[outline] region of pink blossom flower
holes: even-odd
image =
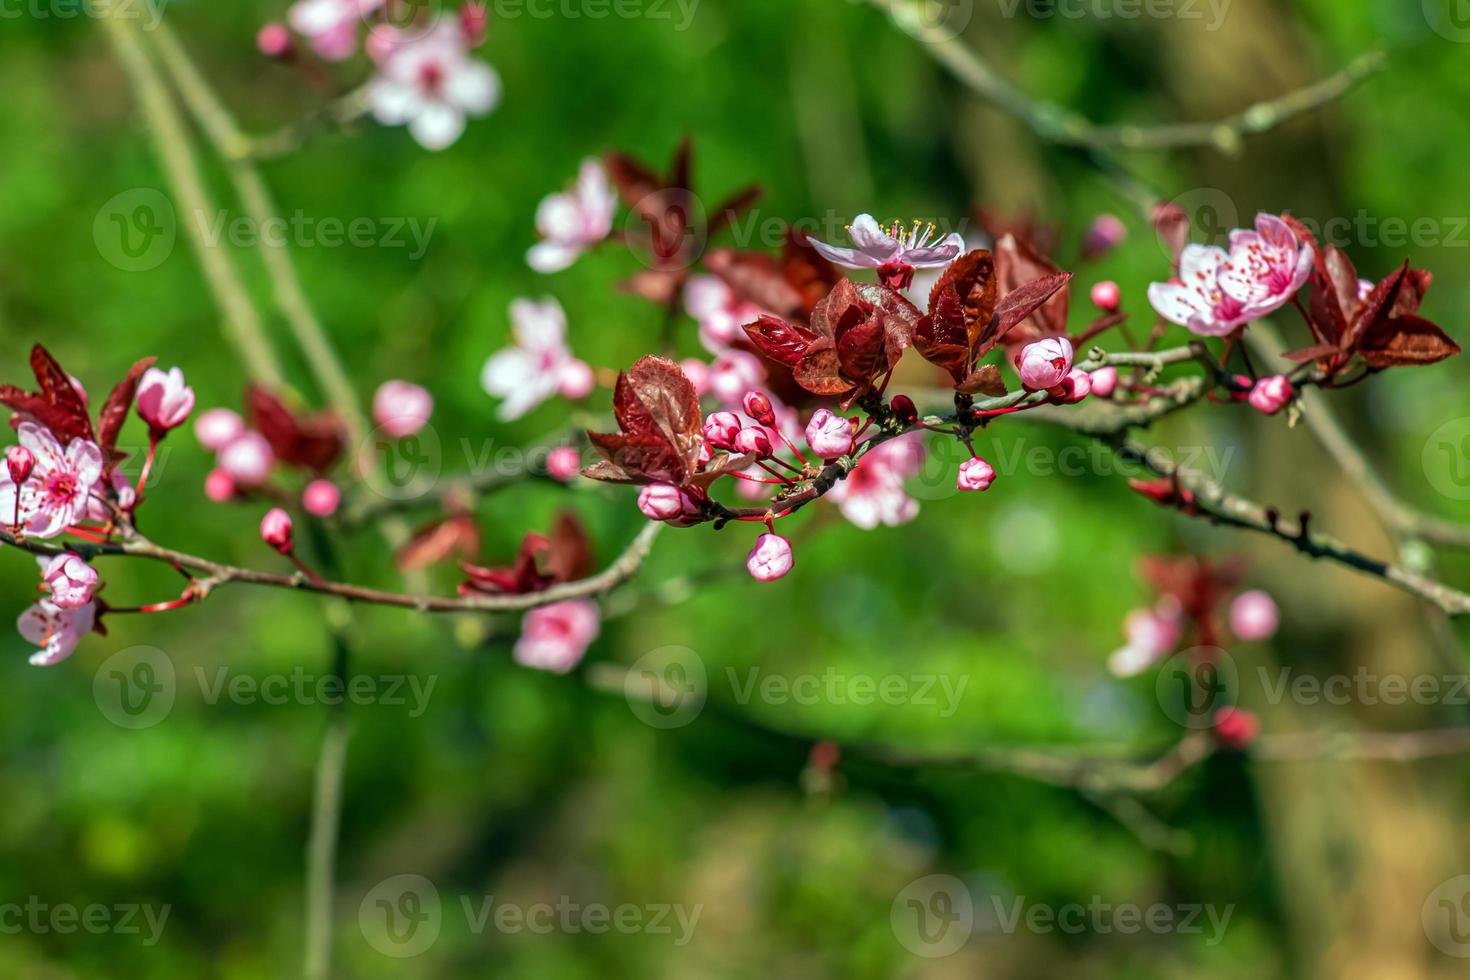
[[[166,372],[153,367],[145,371],[137,386],[136,403],[138,415],[145,421],[156,436],[179,426],[185,421],[194,408],[195,398],[193,390],[187,385],[181,368],[175,367]]]
[[[590,392],[593,382],[591,368],[573,356],[566,343],[567,326],[564,311],[555,299],[548,298],[540,301],[517,299],[512,301],[510,310],[515,346],[501,350],[487,360],[481,375],[482,385],[489,394],[503,400],[498,414],[503,421],[519,418],[558,392],[569,399],[583,397]]]
[[[39,600],[20,615],[17,626],[22,638],[42,648],[28,659],[33,666],[48,666],[56,664],[70,656],[83,638],[92,630],[96,620],[96,604],[90,602],[78,608],[64,610],[48,598]]]
[[[1278,608],[1270,595],[1262,590],[1251,590],[1238,595],[1231,605],[1229,615],[1232,632],[1241,640],[1254,641],[1268,639],[1276,633],[1279,620]]]
[[[1073,349],[1070,341],[1063,337],[1047,337],[1027,345],[1015,356],[1015,364],[1023,385],[1030,390],[1043,390],[1050,389],[1061,383],[1071,369],[1073,360]]]
[[[196,419],[194,427],[196,438],[207,449],[217,453],[245,431],[245,423],[239,414],[227,408],[213,408],[204,412]]]
[[[738,416],[734,412],[720,411],[709,414],[703,425],[703,433],[705,441],[716,448],[729,449],[734,448],[735,440],[743,426]]]
[[[1287,405],[1293,397],[1293,388],[1289,380],[1281,375],[1274,375],[1258,380],[1253,386],[1248,397],[1249,404],[1257,410],[1269,415],[1274,415]]]
[[[805,429],[805,437],[813,453],[825,460],[831,460],[851,452],[854,440],[854,431],[851,424],[847,418],[840,416],[825,408],[820,408],[812,416]]]
[[[329,517],[337,511],[341,501],[341,491],[332,481],[325,479],[317,479],[307,484],[303,491],[302,504],[304,510],[310,515],[321,518]]]
[[[220,452],[217,458],[218,470],[228,474],[239,486],[254,487],[261,485],[266,479],[274,462],[274,454],[269,442],[260,433],[248,429],[226,445]]]
[[[586,159],[581,165],[575,185],[568,191],[550,195],[541,202],[536,213],[536,226],[543,240],[532,247],[527,254],[528,264],[537,272],[552,273],[567,268],[589,247],[606,239],[613,227],[616,205],[614,191],[603,165],[595,159]]]
[[[114,469],[109,481],[115,497],[116,506],[125,511],[131,510],[137,502],[136,490],[131,480],[118,469]],[[99,499],[102,489],[99,483],[88,497],[85,513],[86,519],[105,524],[113,519],[113,510],[103,500]]]
[[[276,550],[284,554],[289,553],[294,548],[293,535],[293,523],[289,514],[281,508],[272,508],[262,518],[259,529],[262,540]]]
[[[709,370],[707,384],[708,392],[725,405],[738,405],[744,392],[762,383],[766,376],[764,365],[757,356],[743,350],[726,350],[717,355]]]
[[[34,467],[27,480],[18,484],[12,480],[8,468],[0,482],[0,521],[9,522],[15,519],[19,499],[19,520],[27,534],[41,539],[58,536],[85,513],[89,495],[101,476],[103,465],[102,451],[95,443],[84,439],[73,439],[64,449],[50,431],[30,422],[22,422],[18,432],[20,444],[34,456]]]
[[[297,0],[288,11],[287,20],[292,28],[306,38],[319,56],[328,61],[341,61],[351,56],[356,50],[358,29],[367,15],[383,5],[383,0]],[[264,29],[258,42],[264,52],[266,40],[279,41],[278,37],[266,39]]]
[[[1105,398],[1111,396],[1117,386],[1118,376],[1116,367],[1107,366],[1091,372],[1090,386],[1092,394]]]
[[[414,139],[427,150],[440,150],[454,143],[465,129],[466,116],[483,116],[495,108],[500,98],[501,81],[490,67],[470,57],[466,38],[457,23],[445,19],[420,36],[408,38],[392,46],[380,63],[378,73],[368,85],[368,98],[376,119],[386,125],[407,124]]]
[[[554,479],[564,483],[574,480],[581,470],[581,456],[575,448],[567,446],[553,448],[548,454],[546,462],[547,473]]]
[[[812,239],[811,244],[821,254],[833,263],[850,268],[880,269],[886,266],[906,266],[912,269],[945,265],[959,255],[964,243],[960,236],[952,233],[938,241],[930,242],[936,230],[934,226],[916,221],[911,228],[906,228],[895,221],[885,229],[870,214],[859,214],[847,229],[855,248],[838,247]]]
[[[923,464],[923,446],[913,435],[890,440],[863,454],[858,463],[845,479],[838,482],[827,495],[839,508],[844,517],[859,528],[870,530],[880,525],[897,526],[912,520],[918,513],[918,503],[906,493],[904,482],[906,478],[919,472]]]
[[[1094,306],[1105,312],[1111,313],[1117,310],[1121,301],[1121,292],[1117,283],[1110,280],[1103,280],[1094,284],[1090,291],[1090,299]]]
[[[761,582],[770,582],[784,577],[794,565],[794,558],[790,542],[782,536],[771,533],[764,533],[759,536],[756,546],[747,555],[747,568],[752,577]]]
[[[600,632],[600,610],[594,602],[584,599],[574,599],[532,609],[524,617],[521,634],[514,647],[513,656],[516,661],[525,666],[561,674],[567,673],[580,663],[588,647]]]
[[[286,26],[277,22],[271,22],[262,26],[257,34],[256,45],[261,54],[269,58],[282,58],[291,51],[291,38]]]
[[[712,354],[718,354],[745,337],[743,326],[754,321],[766,311],[757,305],[741,299],[723,279],[713,275],[697,275],[690,278],[684,289],[684,301],[686,312],[698,322],[701,342]]]
[[[433,409],[433,398],[424,387],[402,380],[390,380],[380,385],[373,398],[372,409],[374,422],[392,438],[403,438],[419,432],[427,423]]]
[[[987,490],[995,478],[995,472],[992,466],[986,461],[977,456],[963,462],[960,466],[957,481],[957,488],[962,491],[982,491]]]
[[[222,469],[216,468],[207,474],[204,485],[204,490],[207,498],[215,502],[222,503],[230,500],[234,497],[236,490],[236,484],[234,479],[229,473]]]
[[[1229,259],[1228,253],[1219,247],[1191,244],[1185,247],[1180,255],[1178,276],[1165,283],[1150,284],[1148,295],[1151,305],[1165,319],[1184,326],[1192,332],[1202,336],[1222,336],[1230,333],[1249,319],[1248,312],[1242,303],[1224,292],[1219,283],[1219,274]]]
[[[663,483],[644,486],[640,491],[637,501],[638,510],[651,520],[674,522],[696,519],[701,515],[702,511],[698,503],[687,493],[675,485]]]
[[[1109,668],[1115,675],[1123,677],[1136,675],[1167,655],[1179,641],[1181,634],[1178,609],[1166,603],[1161,603],[1153,609],[1135,609],[1126,616],[1124,628],[1127,640],[1126,645],[1113,653],[1109,660]]]
[[[51,593],[51,603],[61,610],[75,610],[87,605],[92,601],[93,593],[98,581],[98,573],[77,554],[66,552],[52,558],[42,571],[42,578]]]

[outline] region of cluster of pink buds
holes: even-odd
[[[677,526],[687,527],[702,522],[704,509],[701,501],[689,492],[671,484],[663,483],[644,486],[640,491],[637,503],[640,512],[652,520],[661,521]]]
[[[1014,362],[1024,388],[1034,391],[1046,391],[1059,401],[1066,403],[1080,402],[1092,392],[1092,377],[1088,372],[1073,367],[1074,351],[1071,342],[1065,337],[1047,337],[1027,345],[1015,356]]]
[[[1289,404],[1294,396],[1294,389],[1289,379],[1281,375],[1273,375],[1256,381],[1249,392],[1248,401],[1253,408],[1267,415],[1274,415]]]

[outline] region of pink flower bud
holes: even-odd
[[[463,4],[459,11],[460,24],[466,45],[471,48],[477,47],[484,43],[487,31],[488,11],[484,3],[476,2]]]
[[[1118,377],[1118,373],[1115,367],[1108,366],[1092,371],[1090,381],[1092,394],[1099,397],[1110,397],[1116,388]]]
[[[726,410],[710,414],[704,422],[703,431],[705,441],[716,448],[727,449],[734,448],[736,438],[743,427],[737,415]]]
[[[214,408],[204,412],[196,419],[194,428],[197,440],[207,449],[218,452],[241,435],[245,430],[245,423],[239,414],[227,408]]]
[[[853,427],[847,418],[840,416],[825,408],[820,408],[812,416],[805,429],[805,437],[813,453],[825,460],[833,459],[851,452],[853,445]]]
[[[389,380],[378,387],[372,402],[372,412],[375,423],[391,438],[402,438],[416,434],[427,424],[433,409],[433,399],[429,392],[421,386],[403,380]]]
[[[270,22],[261,27],[256,38],[257,47],[261,54],[269,58],[277,59],[285,57],[291,52],[292,46],[291,37],[286,27],[278,22]]]
[[[364,44],[364,49],[369,58],[377,63],[381,63],[391,56],[403,39],[402,33],[396,28],[389,24],[379,24],[369,28]]]
[[[1122,220],[1115,215],[1105,213],[1097,216],[1084,233],[1082,245],[1083,256],[1088,259],[1095,259],[1113,249],[1126,238],[1127,229]]]
[[[1217,712],[1214,721],[1214,734],[1224,747],[1239,750],[1248,747],[1256,738],[1259,733],[1260,725],[1259,718],[1249,710],[1231,707],[1226,707]]]
[[[99,574],[76,553],[66,552],[52,558],[41,575],[51,594],[51,602],[60,609],[79,609],[91,602]]]
[[[1048,337],[1028,345],[1015,357],[1015,364],[1023,385],[1030,390],[1049,390],[1061,383],[1071,369],[1073,357],[1073,347],[1065,337]]]
[[[1078,368],[1073,368],[1062,381],[1059,385],[1051,389],[1051,393],[1067,403],[1076,403],[1085,399],[1091,391],[1091,374]]]
[[[236,484],[234,478],[225,470],[216,468],[206,476],[204,487],[207,498],[215,502],[223,503],[232,499],[236,491]]]
[[[563,446],[551,450],[547,457],[546,464],[548,475],[561,482],[570,482],[576,478],[580,471],[581,465],[580,455],[575,448]]]
[[[1279,620],[1278,608],[1269,594],[1260,590],[1252,590],[1239,595],[1233,602],[1230,609],[1231,630],[1240,640],[1253,641],[1268,639],[1276,632]]]
[[[918,416],[917,408],[910,397],[899,393],[893,397],[890,403],[891,410],[896,418],[901,422],[911,424],[917,420]]]
[[[321,518],[329,517],[336,512],[341,502],[341,491],[332,481],[325,479],[318,479],[311,482],[304,488],[302,500],[303,509],[310,515]]]
[[[769,399],[764,393],[757,391],[746,392],[741,404],[746,414],[762,426],[771,426],[775,424],[775,414]]]
[[[1268,415],[1274,415],[1288,404],[1293,396],[1293,388],[1289,380],[1281,375],[1274,375],[1258,380],[1251,390],[1247,399],[1252,407]]]
[[[746,426],[739,431],[735,439],[735,449],[739,452],[745,454],[755,454],[762,458],[769,458],[772,454],[772,443],[769,435],[765,429],[758,426]]]
[[[262,540],[282,554],[287,554],[293,550],[293,523],[288,513],[280,508],[273,508],[263,516],[260,526],[260,533]]]
[[[639,494],[637,506],[644,515],[653,520],[672,522],[690,521],[701,514],[701,507],[688,493],[671,484],[662,483],[648,485],[642,488]]]
[[[269,442],[258,432],[247,430],[220,450],[217,461],[219,469],[225,472],[240,486],[251,487],[258,486],[265,481],[274,462],[274,454]]]
[[[9,475],[12,483],[18,486],[26,481],[34,469],[35,463],[35,458],[32,452],[24,446],[17,445],[6,448],[6,461]]]
[[[593,391],[596,385],[595,374],[590,366],[579,360],[571,360],[560,369],[558,392],[562,397],[574,400],[586,397]]]
[[[166,373],[156,368],[149,368],[143,375],[138,384],[136,402],[138,414],[149,426],[152,433],[157,437],[183,423],[192,411],[195,403],[195,393],[187,386],[181,369],[174,367]]]
[[[960,464],[957,482],[957,488],[962,491],[983,491],[989,488],[996,475],[992,466],[986,461],[978,457],[974,457]]]
[[[747,559],[747,569],[756,580],[764,582],[774,581],[786,575],[793,568],[794,560],[790,543],[787,539],[773,533],[764,533],[759,536],[756,546],[749,553]]]
[[[1116,282],[1109,280],[1103,280],[1093,285],[1090,292],[1090,298],[1094,306],[1107,313],[1117,312],[1121,299],[1120,289]]]

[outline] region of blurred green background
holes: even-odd
[[[738,569],[752,536],[738,529],[667,532],[588,655],[588,665],[629,666],[660,647],[689,647],[708,671],[708,705],[690,724],[665,730],[643,723],[617,690],[515,667],[507,653],[516,623],[361,609],[352,626],[357,674],[433,682],[425,711],[384,703],[352,707],[333,940],[341,977],[1462,977],[1465,963],[1433,948],[1419,922],[1423,902],[1441,882],[1467,872],[1467,762],[1254,764],[1217,757],[1144,803],[1193,844],[1178,854],[1148,846],[1092,798],[1002,774],[889,766],[845,756],[832,783],[812,779],[806,755],[815,738],[958,751],[986,746],[1129,745],[1148,755],[1180,736],[1155,701],[1153,675],[1118,682],[1104,669],[1127,610],[1151,600],[1133,569],[1140,554],[1181,550],[1250,556],[1249,582],[1277,595],[1284,625],[1274,641],[1232,651],[1243,672],[1287,663],[1300,672],[1446,674],[1442,634],[1410,599],[1376,582],[1159,511],[1106,472],[1064,476],[1016,465],[985,496],[955,496],[950,472],[928,472],[915,488],[923,509],[912,525],[861,532],[821,506],[793,520],[798,565],[780,584],[757,586]],[[1149,322],[1145,285],[1167,274],[1167,258],[1130,204],[1079,155],[1053,149],[962,89],[877,10],[841,0],[701,0],[691,14],[621,18],[493,16],[484,56],[504,78],[504,104],[439,155],[368,121],[262,168],[285,215],[437,222],[419,261],[400,248],[296,247],[302,281],[364,397],[392,376],[430,386],[446,472],[467,467],[459,447],[520,447],[565,423],[558,402],[504,425],[477,381],[484,358],[507,342],[512,297],[555,295],[568,310],[573,350],[597,366],[617,369],[656,346],[660,314],[613,285],[639,265],[615,247],[548,278],[526,268],[536,203],[606,147],[661,163],[689,133],[706,201],[753,180],[765,185],[761,218],[915,214],[963,221],[977,203],[1058,223],[1069,244],[1099,211],[1123,215],[1130,240],[1079,276],[1074,323],[1086,318],[1085,286],[1116,278],[1137,324]],[[0,974],[22,978],[298,976],[312,773],[328,712],[319,704],[210,703],[204,678],[327,673],[329,608],[306,597],[234,586],[202,605],[159,617],[116,617],[61,667],[33,669],[16,634],[1,637],[0,903],[168,905],[163,934],[0,932]],[[1020,88],[1108,123],[1211,119],[1310,82],[1372,47],[1390,51],[1389,67],[1336,104],[1248,142],[1236,158],[1205,149],[1124,157],[1143,179],[1198,212],[1288,210],[1313,218],[1434,219],[1432,240],[1389,248],[1377,232],[1342,240],[1365,275],[1381,276],[1409,254],[1437,277],[1424,312],[1466,341],[1470,47],[1433,31],[1420,3],[1235,0],[1219,8],[1178,3],[1171,17],[1036,16],[1037,8],[978,0],[964,37]],[[167,261],[145,273],[119,270],[94,245],[94,220],[109,198],[140,187],[171,193],[128,86],[97,19],[55,0],[7,7],[0,43],[0,381],[26,384],[25,352],[39,339],[98,396],[140,355],[183,366],[203,406],[238,406],[243,374],[183,235]],[[1206,406],[1150,435],[1163,444],[1234,449],[1222,477],[1234,488],[1316,517],[1372,555],[1393,551],[1370,511],[1306,432],[1241,410]],[[1463,358],[1396,372],[1334,397],[1374,464],[1406,498],[1446,517],[1470,518],[1470,504],[1434,492],[1423,451],[1436,428],[1468,413]],[[298,74],[256,55],[253,34],[285,4],[171,2],[165,16],[249,132],[270,132],[318,105]],[[265,568],[280,564],[255,535],[261,508],[208,505],[200,491],[210,458],[186,432],[168,441],[143,528],[170,546]],[[570,505],[590,526],[605,563],[641,525],[627,490],[534,484],[489,497],[479,511],[487,559],[508,559],[521,535]],[[539,902],[702,908],[690,942],[665,934],[477,931],[461,907],[488,897],[523,908]],[[1131,934],[1007,929],[996,912],[1016,901],[1053,908],[1075,903],[1229,907],[1228,929]],[[762,676],[941,677],[965,685],[959,704],[739,703],[750,668]],[[931,873],[961,877],[977,905],[973,934],[958,953],[925,958],[905,946],[889,915],[905,886]],[[165,651],[179,678],[173,710],[152,727],[128,731],[100,712],[93,682],[108,657],[143,643]],[[413,958],[386,957],[359,923],[365,896],[401,873],[432,880],[444,908],[438,941]],[[1270,732],[1322,727],[1412,729],[1467,723],[1465,706],[1269,705],[1244,692]],[[251,249],[231,249],[304,398],[319,401]],[[114,605],[175,595],[172,571],[102,562]],[[993,458],[1083,443],[1021,422],[992,428],[979,447]],[[381,538],[368,531],[343,542],[345,574],[362,583],[395,581]],[[32,601],[37,577],[30,556],[9,552],[0,564],[11,617]],[[634,601],[663,581],[711,572],[676,604]],[[241,214],[218,160],[199,145],[218,206]],[[1437,567],[1450,582],[1470,583],[1470,565],[1446,555]],[[452,590],[452,570],[433,571],[432,588]]]

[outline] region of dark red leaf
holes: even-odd
[[[470,515],[459,514],[435,521],[418,529],[396,553],[395,560],[397,567],[403,571],[419,570],[457,556],[463,561],[479,553],[479,527]]]
[[[1414,314],[1383,320],[1368,331],[1358,346],[1358,352],[1366,363],[1373,367],[1409,366],[1434,363],[1459,353],[1461,348],[1437,325]]]
[[[801,359],[813,342],[817,339],[817,334],[774,316],[763,315],[754,322],[744,326],[745,332],[754,346],[762,353],[779,363],[794,367]]]
[[[122,426],[133,403],[137,384],[143,373],[155,363],[156,357],[147,357],[136,362],[121,381],[111,390],[99,414],[98,427],[99,444],[108,460],[109,470],[115,461],[116,443]]]
[[[250,384],[246,391],[246,406],[253,426],[270,444],[275,455],[280,461],[320,473],[326,471],[340,456],[344,448],[344,433],[335,416],[329,413],[320,413],[310,416],[296,416],[272,393],[260,385]]]
[[[995,365],[987,364],[979,367],[956,386],[956,390],[965,394],[971,394],[982,393],[988,396],[997,397],[1007,394],[1007,388],[998,369]]]
[[[798,384],[806,390],[819,395],[841,395],[853,390],[856,386],[841,375],[839,358],[835,349],[830,346],[813,348],[794,369],[793,374]]]
[[[884,316],[876,315],[862,323],[844,331],[837,340],[836,348],[841,371],[849,379],[855,382],[866,382],[882,374],[889,367],[885,344]]]
[[[997,343],[1005,339],[1009,332],[1046,305],[1066,286],[1072,276],[1072,273],[1058,272],[1032,280],[1008,292],[996,307],[996,326],[992,333],[993,341]],[[1064,318],[1060,324],[1064,329],[1065,323]]]
[[[557,582],[575,581],[590,575],[594,567],[594,558],[584,526],[574,512],[565,510],[558,513],[549,536],[549,548],[546,554],[545,571]]]

